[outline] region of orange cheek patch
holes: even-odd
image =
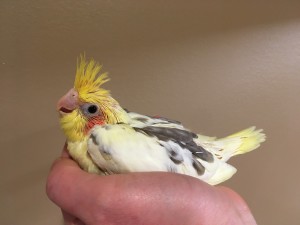
[[[85,134],[86,134],[96,125],[103,125],[104,123],[103,119],[100,117],[92,117],[94,118],[90,118],[85,127]]]

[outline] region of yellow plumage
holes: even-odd
[[[237,155],[246,153],[254,150],[259,147],[261,143],[265,141],[266,137],[262,129],[258,129],[254,126],[248,128],[228,136],[223,138],[218,139],[215,137],[211,137],[200,135],[198,135],[200,143],[206,147],[211,149],[211,151],[214,151],[217,156],[222,156],[222,160],[226,161],[231,157]]]
[[[217,184],[230,178],[237,170],[226,162],[229,158],[235,155],[246,153],[255,149],[266,139],[261,130],[256,130],[254,126],[224,138],[219,139],[196,134],[190,131],[178,122],[163,118],[151,117],[131,112],[126,112],[110,94],[108,90],[103,89],[102,85],[109,80],[107,73],[100,74],[101,66],[93,60],[87,62],[84,56],[81,56],[77,68],[74,86],[58,103],[58,110],[60,114],[60,124],[67,137],[69,154],[85,170],[92,173],[105,174],[141,171],[167,171],[180,173],[196,177],[212,184]]]
[[[266,135],[261,132],[263,131],[262,129],[256,130],[256,128],[254,126],[236,133],[229,136],[226,138],[240,138],[242,143],[234,154],[235,155],[243,154],[251,151],[259,147],[261,142],[264,142],[266,137],[264,136]]]
[[[102,66],[95,62],[92,58],[88,63],[83,55],[82,57],[81,55],[79,63],[77,63],[77,68],[75,80],[74,85],[75,90],[77,91],[79,95],[79,99],[84,102],[95,102],[93,103],[107,101],[108,98],[109,100],[109,91],[102,88],[100,86],[109,81],[107,74],[108,73],[103,73],[99,75],[98,75],[101,70]]]

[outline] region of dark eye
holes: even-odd
[[[82,113],[86,116],[90,117],[99,115],[101,112],[99,108],[99,107],[95,104],[86,103],[82,105],[81,108]]]
[[[90,105],[87,109],[89,113],[93,114],[97,112],[98,111],[98,107],[95,105]]]

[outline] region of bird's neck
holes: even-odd
[[[104,119],[107,125],[108,124],[127,123],[129,123],[130,119],[129,115],[128,114],[119,104],[115,99],[110,96],[109,97],[106,102],[101,102],[101,106],[100,106],[103,113]]]

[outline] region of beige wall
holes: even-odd
[[[1,224],[28,225],[61,224],[60,212],[46,197],[44,189],[46,176],[51,163],[61,150],[65,138],[59,129],[55,109],[56,100],[72,85],[75,69],[76,57],[83,52],[104,64],[104,69],[110,72],[112,80],[107,86],[125,108],[147,114],[158,114],[179,120],[192,129],[210,135],[222,136],[252,125],[264,128],[269,140],[257,151],[231,161],[239,170],[233,179],[224,184],[238,191],[248,202],[259,224],[266,225],[298,224],[300,220],[299,169],[300,99],[300,1],[292,1],[185,1],[73,1],[69,0],[59,1],[21,1],[1,0],[0,5],[0,41],[1,129],[0,142],[1,146],[0,213]]]

